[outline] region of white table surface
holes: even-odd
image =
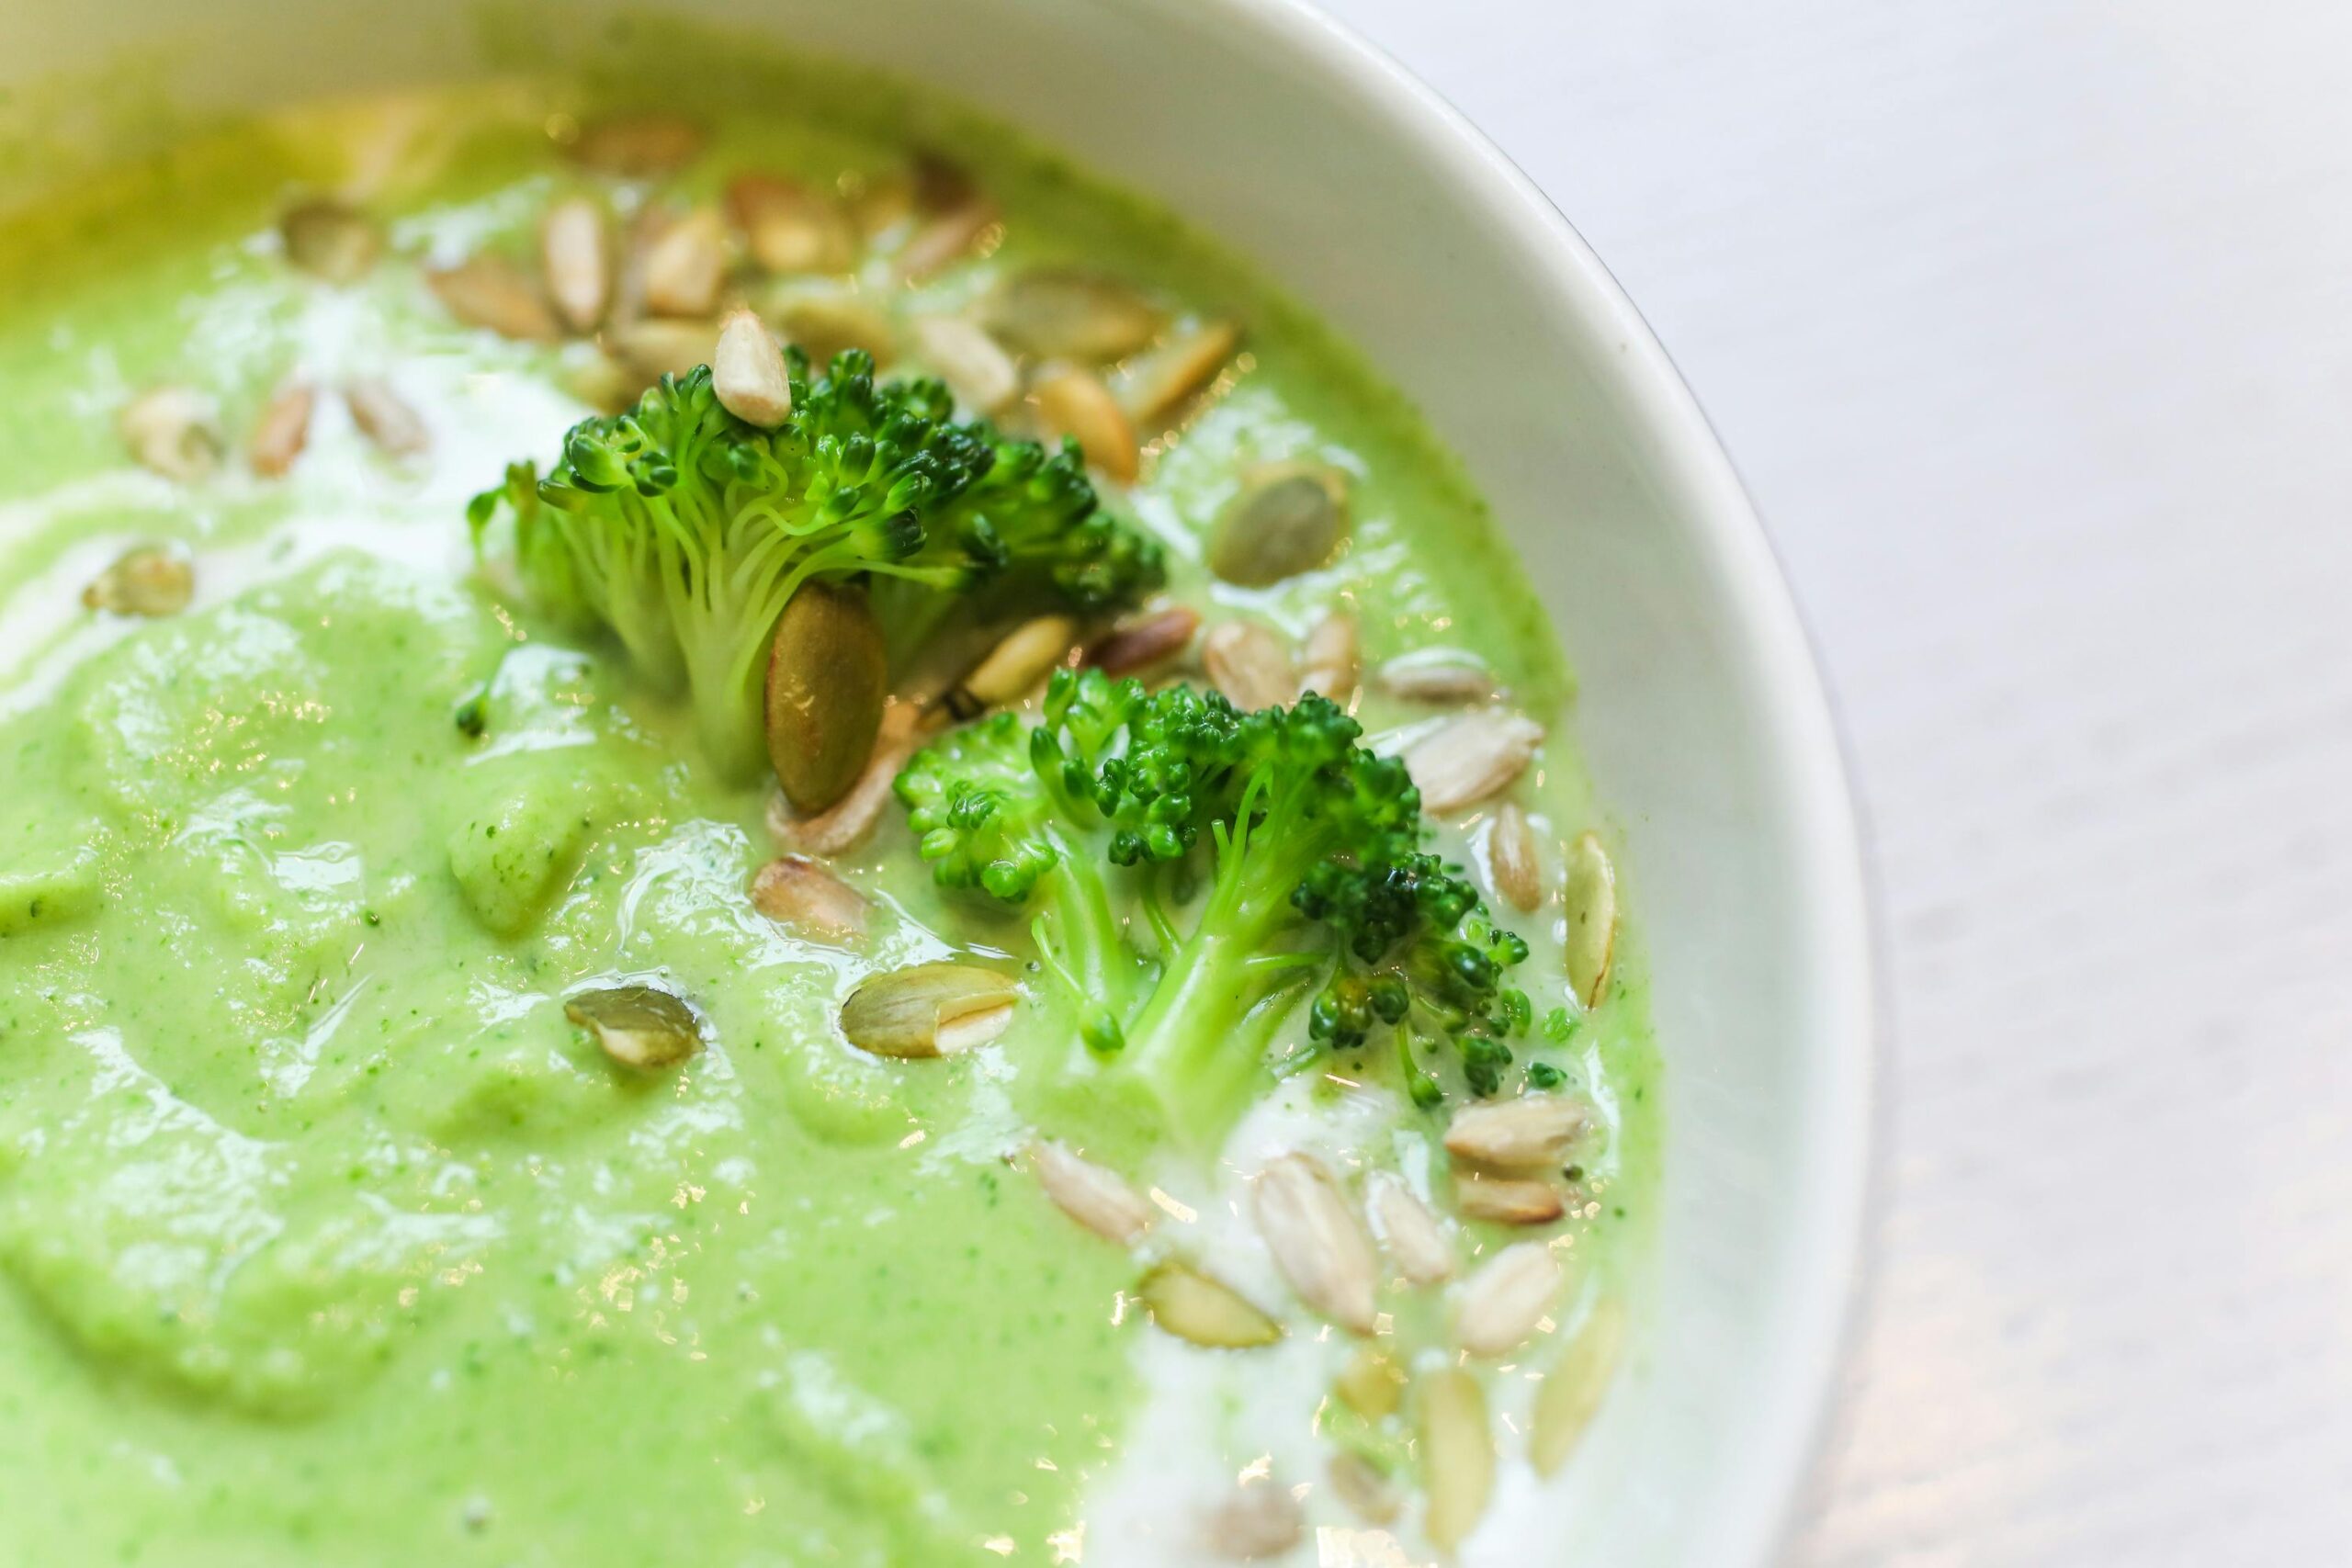
[[[1697,389],[1753,488],[1822,648],[1874,825],[1896,1020],[1884,1224],[1838,1425],[1789,1562],[1798,1564],[2266,1565],[2352,1563],[2352,2],[2313,0],[1329,0],[1466,110],[1550,192],[1625,284]]]

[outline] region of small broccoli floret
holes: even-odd
[[[764,753],[759,697],[768,641],[786,604],[808,581],[870,581],[888,603],[877,607],[894,649],[909,655],[967,599],[1011,586],[1087,613],[1119,603],[1159,581],[1158,549],[1101,513],[1082,470],[1026,444],[1005,442],[985,424],[955,423],[951,395],[934,379],[876,382],[870,355],[852,349],[813,385],[797,351],[789,356],[793,412],[777,430],[763,430],[735,418],[718,402],[707,367],[660,380],[628,413],[582,420],[566,436],[561,458],[543,479],[521,466],[469,509],[478,536],[503,504],[514,512],[515,560],[526,585],[543,606],[609,627],[639,670],[659,687],[689,692],[704,746],[725,773],[749,777]]]

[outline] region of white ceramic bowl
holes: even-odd
[[[669,6],[808,50],[871,62],[946,88],[1168,205],[1251,258],[1361,345],[1462,455],[1544,592],[1582,681],[1578,736],[1628,838],[1631,894],[1652,952],[1668,1099],[1666,1195],[1652,1294],[1628,1372],[1573,1472],[1557,1539],[1557,1563],[1735,1568],[1770,1556],[1812,1450],[1853,1282],[1864,1210],[1874,1016],[1865,880],[1833,726],[1803,632],[1749,502],[1689,391],[1623,294],[1542,195],[1446,104],[1334,22],[1290,0],[671,0]],[[111,0],[42,9],[0,62],[0,83],[13,87],[149,61],[169,96],[196,112],[453,76],[476,69],[476,0],[322,6],[307,0]],[[588,26],[576,6],[549,6],[572,29]]]

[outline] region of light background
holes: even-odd
[[[2270,1565],[2352,1563],[2352,4],[2345,0],[1327,0],[1464,109],[1549,191],[1623,282],[1699,392],[1759,502],[1825,656],[1875,829],[1896,1021],[1884,1226],[1840,1422],[1790,1561],[1798,1565]]]

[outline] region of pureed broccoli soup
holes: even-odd
[[[1451,462],[1340,345],[1171,220],[956,112],[865,79],[712,47],[617,97],[595,70],[300,111],[201,135],[17,215],[0,236],[0,376],[13,391],[0,503],[0,1560],[31,1564],[882,1564],[1516,1562],[1615,1364],[1657,1151],[1657,1069],[1600,815],[1567,746],[1572,691],[1537,604]]]

